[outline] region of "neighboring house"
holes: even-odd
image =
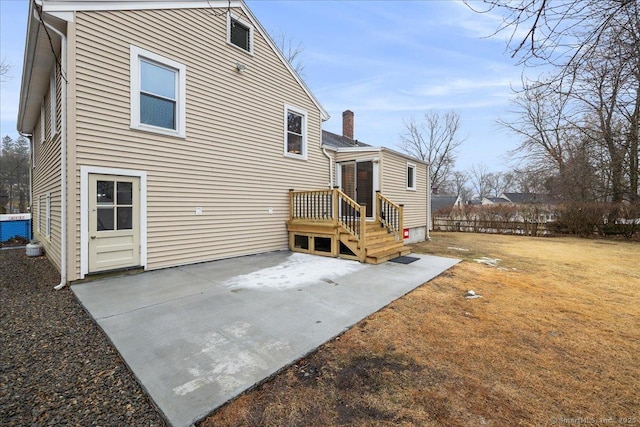
[[[441,215],[447,216],[451,214],[454,208],[459,208],[462,204],[459,196],[453,195],[433,194],[429,197],[431,197],[431,209],[432,215]]]
[[[492,205],[507,204],[511,204],[511,203],[508,199],[501,197],[484,197],[481,202],[482,205]]]
[[[18,121],[18,131],[31,135],[32,163],[32,206],[34,234],[62,275],[61,285],[93,273],[130,268],[154,269],[282,249],[288,246],[287,224],[294,210],[291,190],[329,189],[343,177],[335,173],[335,165],[362,158],[323,145],[321,125],[329,116],[242,1],[44,1],[30,2]],[[378,189],[391,192],[389,198],[400,196],[397,203],[415,203],[387,182],[386,177],[406,183],[408,172],[415,189],[404,190],[418,192],[428,187],[420,164],[381,148],[366,154],[386,167],[379,171]],[[420,219],[407,212],[406,225],[420,229]]]

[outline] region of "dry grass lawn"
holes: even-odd
[[[640,425],[640,243],[566,238],[541,238],[455,233],[434,233],[432,241],[413,246],[415,252],[462,258],[462,263],[366,319],[342,335],[257,388],[221,408],[199,426],[321,426],[342,425],[359,426],[382,425],[437,426]],[[474,261],[482,257],[500,259],[495,267]],[[471,289],[483,298],[465,299],[464,292]]]

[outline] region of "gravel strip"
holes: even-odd
[[[72,425],[77,426],[165,426],[165,422],[101,330],[84,310],[68,287],[56,292],[52,287],[59,283],[59,275],[45,257],[28,258],[24,248],[0,250],[0,426]]]

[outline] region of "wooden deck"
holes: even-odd
[[[402,206],[394,204],[379,193],[377,197],[379,210],[373,220],[367,221],[364,217],[366,209],[356,203],[338,189],[301,192],[290,192],[291,215],[287,224],[289,235],[289,247],[293,251],[325,256],[338,257],[376,264],[410,253],[410,251],[404,244],[402,236]]]

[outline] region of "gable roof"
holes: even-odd
[[[260,23],[243,0],[202,0],[190,1],[168,0],[123,0],[119,1],[97,0],[41,0],[37,2],[30,2],[29,6],[26,39],[17,126],[20,132],[31,133],[40,113],[40,105],[48,86],[51,67],[57,58],[51,51],[50,42],[60,51],[60,37],[56,34],[51,34],[51,42],[39,15],[50,25],[62,33],[66,33],[66,21],[72,22],[76,11],[141,10],[182,9],[241,9],[255,29],[265,40],[320,112],[323,122],[331,117],[288,61],[269,34]],[[33,7],[41,5],[41,14]]]
[[[353,140],[347,137],[342,136],[328,131],[322,130],[322,144],[325,145],[337,148],[367,147],[372,147],[369,145],[361,142],[357,140]]]
[[[483,200],[483,205],[485,200],[489,202],[489,203],[498,204],[507,204],[512,202],[510,200],[503,197],[485,197]]]
[[[428,162],[413,157],[407,154],[396,151],[383,146],[373,146],[362,142],[358,140],[355,140],[327,131],[322,130],[322,146],[330,150],[338,152],[351,152],[355,151],[374,152],[388,152],[392,154],[406,159],[417,164],[421,164],[428,165]]]
[[[510,201],[515,204],[522,204],[545,203],[551,203],[552,201],[550,197],[544,194],[528,193],[518,193],[514,192],[512,193],[503,193],[502,196]]]
[[[449,195],[431,194],[431,213],[445,212],[449,213],[454,207],[458,197],[454,195]]]

